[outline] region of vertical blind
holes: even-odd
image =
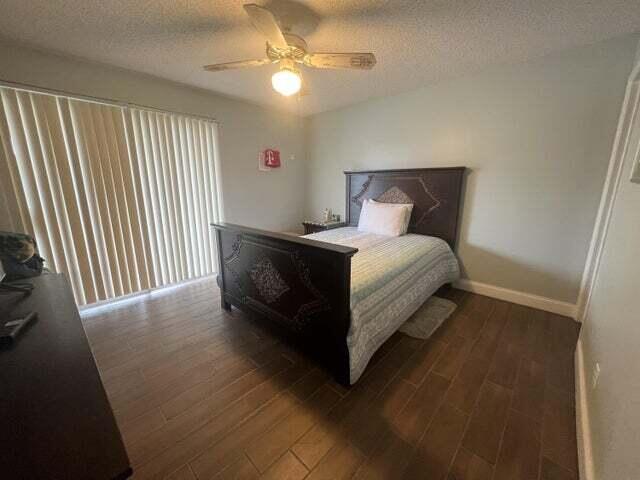
[[[70,280],[78,304],[92,303],[213,273],[216,267],[215,244],[209,224],[222,218],[217,159],[217,126],[214,122],[182,115],[109,105],[45,94],[0,87],[0,181],[12,230],[34,234],[40,252],[52,270],[65,273]]]

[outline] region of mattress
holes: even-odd
[[[345,227],[316,233],[305,236],[316,240],[358,248],[358,252],[353,256],[351,266],[351,292],[350,297],[351,323],[347,339],[350,361],[350,380],[352,384],[358,380],[374,352],[440,287],[459,278],[459,264],[453,252],[446,242],[438,238],[415,234],[392,237],[361,232],[354,227]]]

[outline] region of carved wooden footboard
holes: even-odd
[[[211,225],[215,228],[219,263],[219,281],[223,308],[230,309],[232,305],[266,322],[322,361],[332,372],[339,382],[349,386],[349,358],[346,339],[350,324],[350,288],[351,258],[358,249],[226,223]]]

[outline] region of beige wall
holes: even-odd
[[[276,230],[288,230],[299,227],[303,215],[304,169],[303,120],[294,115],[273,111],[251,104],[138,73],[63,57],[30,49],[5,42],[0,42],[0,79],[92,96],[102,97],[164,109],[214,117],[220,121],[220,147],[222,162],[223,191],[226,221]],[[285,166],[277,171],[259,172],[257,168],[258,151],[271,147],[280,148]]]
[[[522,64],[490,69],[477,74],[431,85],[409,93],[373,100],[343,109],[311,117],[308,126],[308,191],[305,212],[307,217],[318,218],[325,207],[344,213],[344,180],[342,171],[347,169],[404,168],[460,165],[469,167],[458,252],[467,277],[473,280],[575,304],[625,87],[635,54],[636,37],[625,37]]]
[[[590,422],[594,473],[593,480],[629,480],[638,478],[640,470],[640,456],[637,449],[640,444],[640,363],[638,359],[640,340],[640,311],[638,300],[640,287],[640,185],[629,181],[634,160],[640,159],[640,120],[637,116],[630,138],[628,153],[624,160],[618,192],[615,199],[595,285],[581,332],[585,380],[586,411],[581,412]],[[593,388],[591,382],[592,374],[596,362],[600,364],[601,371],[597,387]]]
[[[398,96],[373,100],[341,110],[320,114],[304,121],[297,117],[137,73],[58,56],[0,42],[0,79],[214,117],[221,121],[221,150],[225,214],[228,221],[276,230],[297,230],[303,217],[318,218],[325,206],[344,213],[344,169],[358,169],[462,165],[472,169],[467,181],[459,249],[466,276],[472,280],[575,303],[624,87],[635,52],[636,37],[626,37],[523,64],[489,69],[475,75],[436,84]],[[267,173],[257,171],[257,151],[273,145],[281,149],[285,168]]]

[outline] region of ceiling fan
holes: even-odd
[[[203,67],[206,71],[214,72],[240,68],[256,67],[271,64],[279,64],[280,68],[272,77],[272,86],[279,93],[285,96],[289,96],[299,92],[302,86],[302,79],[298,65],[302,65],[313,68],[338,69],[361,69],[368,70],[374,67],[376,60],[373,53],[317,53],[309,52],[307,45],[303,38],[286,30],[281,30],[273,13],[266,8],[255,4],[245,4],[244,8],[255,28],[267,39],[266,46],[267,59],[247,60],[209,65]]]

